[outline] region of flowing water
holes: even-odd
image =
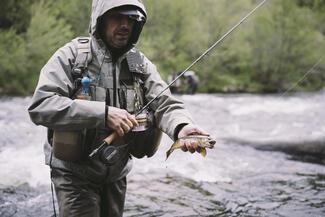
[[[325,216],[325,150],[324,146],[325,124],[325,92],[288,96],[270,95],[266,96],[254,95],[206,95],[180,96],[200,126],[206,129],[218,141],[215,149],[209,150],[206,159],[198,154],[185,153],[177,150],[165,162],[165,154],[172,142],[165,136],[158,152],[152,159],[134,159],[134,167],[128,178],[128,189],[125,208],[125,216],[164,216],[280,216],[311,217]],[[43,163],[42,143],[45,138],[45,128],[33,126],[29,119],[26,110],[30,98],[2,98],[0,104],[0,216],[52,216],[53,212],[48,168]]]

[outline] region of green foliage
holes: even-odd
[[[5,0],[1,2],[0,13],[0,28],[3,29],[9,29],[13,28],[14,29],[18,32],[24,32],[27,30],[28,26],[31,16],[30,9],[30,5],[31,5],[38,0]]]
[[[286,90],[299,80],[324,55],[325,45],[325,2],[321,0],[270,0],[218,47],[214,50],[201,62],[194,67],[200,79],[199,90],[203,92],[280,92]],[[57,48],[79,35],[87,35],[90,16],[91,1],[79,0],[68,1],[64,0],[11,0],[2,2],[0,10],[0,94],[18,94],[26,95],[31,93],[35,87],[40,69]],[[183,70],[244,16],[259,2],[255,0],[230,0],[166,0],[160,1],[144,0],[148,14],[148,19],[138,46],[158,67],[164,78],[173,72],[178,72]],[[299,84],[297,90],[316,90],[324,87],[325,81],[325,56],[316,68]]]
[[[301,7],[306,7],[311,9],[315,14],[315,17],[316,15],[318,20],[316,23],[316,29],[320,30],[325,36],[325,24],[324,26],[325,20],[325,1],[323,0],[296,0],[298,5]]]
[[[44,65],[50,56],[54,53],[56,49],[62,46],[66,42],[72,39],[72,33],[71,28],[63,19],[59,19],[51,14],[51,8],[48,3],[42,1],[39,3],[37,3],[32,7],[33,15],[31,19],[30,25],[25,37],[26,41],[26,46],[28,53],[27,55],[28,61],[33,64],[28,64],[28,69],[32,76],[33,82],[35,77],[37,77],[42,65]]]
[[[193,11],[189,11],[192,8],[184,7],[184,5],[195,3],[197,1],[187,0],[181,0],[177,1],[168,0],[164,1],[145,1],[148,11],[149,18],[141,38],[139,47],[143,49],[147,55],[151,57],[152,61],[158,64],[159,68],[168,69],[171,71],[179,70],[191,62],[191,58],[187,53],[189,47],[187,46],[195,43],[195,36],[199,33],[194,31],[189,35],[184,35],[184,32],[190,32],[188,28],[193,20]],[[187,17],[187,19],[180,19],[180,17]],[[164,7],[164,11],[160,9]],[[169,57],[173,55],[173,59]],[[167,76],[166,72],[163,76]]]
[[[27,95],[31,93],[35,87],[38,79],[40,69],[55,50],[69,40],[71,40],[72,34],[70,26],[62,19],[56,17],[52,12],[50,5],[44,1],[40,1],[33,4],[31,8],[31,19],[26,33],[18,34],[16,30],[0,31],[0,50],[1,54],[0,65],[0,93],[4,94]]]
[[[159,67],[165,78],[171,72],[184,70],[194,59],[198,57],[210,46],[235,24],[247,11],[253,5],[248,1],[243,2],[237,1],[218,0],[218,2],[211,0],[197,1],[199,0],[188,0],[178,1],[166,0],[162,2],[152,1],[146,1],[149,15],[149,20],[146,26],[140,42],[140,46]],[[229,39],[223,43],[221,47],[211,53],[201,64],[197,65],[194,69],[200,77],[200,90],[205,92],[226,91],[230,90],[235,91],[240,91],[245,88],[243,84],[237,85],[245,72],[248,64],[250,53],[250,48],[248,43],[245,39],[246,32],[238,32],[234,40]]]
[[[258,15],[254,29],[250,38],[252,50],[254,58],[252,67],[253,79],[260,83],[262,91],[280,92],[285,90],[302,77],[305,72],[320,58],[323,52],[320,45],[324,43],[324,37],[320,35],[319,31],[314,29],[315,18],[309,9],[296,7],[293,1],[274,0],[263,12]],[[264,39],[262,40],[255,40],[257,39]]]
[[[0,93],[10,94],[23,94],[24,91],[26,91],[26,87],[29,83],[25,80],[28,75],[24,69],[26,62],[25,55],[26,57],[26,50],[24,44],[24,40],[21,36],[17,35],[14,30],[10,29],[11,30],[0,31],[0,57],[1,55],[0,62]]]
[[[200,63],[194,69],[200,77],[200,90],[204,92],[214,92],[218,91],[233,92],[277,92],[285,90],[298,80],[317,60],[324,52],[324,35],[320,26],[324,26],[318,11],[325,15],[321,1],[314,0],[312,5],[309,0],[307,5],[300,2],[274,0],[269,2],[238,29],[216,49]],[[140,46],[158,66],[164,77],[174,71],[181,71],[214,42],[218,39],[256,5],[257,1],[198,0],[176,1],[171,0],[159,1],[147,1],[149,16],[149,21],[141,41]],[[298,87],[304,90],[312,90],[322,88],[325,82],[322,76],[315,78],[316,74],[308,76],[306,81]]]
[[[52,12],[58,17],[59,17],[69,23],[70,26],[75,37],[83,35],[86,36],[88,35],[88,29],[90,21],[91,7],[91,1],[89,0],[74,0],[70,1],[64,0],[57,0],[55,1],[50,1],[49,4],[51,4]]]

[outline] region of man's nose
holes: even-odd
[[[129,27],[131,24],[131,20],[127,17],[123,17],[120,21],[120,25],[122,26]]]

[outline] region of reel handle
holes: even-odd
[[[104,139],[102,144],[97,148],[90,153],[92,154],[89,154],[89,158],[93,158],[97,153],[107,145],[111,144],[113,141],[119,137],[117,133],[115,132],[113,133]]]
[[[113,133],[104,139],[104,142],[108,145],[112,143],[113,141],[119,137],[117,133],[115,132]]]

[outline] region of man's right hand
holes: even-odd
[[[115,130],[120,137],[124,136],[126,133],[130,131],[133,127],[138,126],[138,123],[134,115],[132,115],[125,110],[114,107],[108,107],[107,126],[112,129]]]

